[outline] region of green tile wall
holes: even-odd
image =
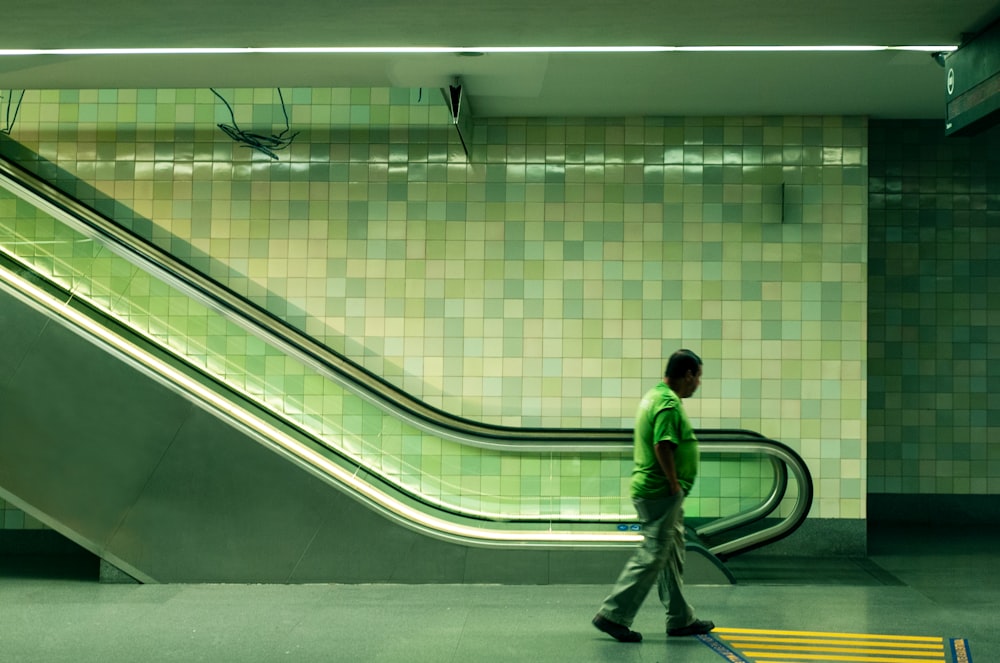
[[[804,455],[816,480],[815,517],[861,518],[865,510],[867,410],[867,121],[862,118],[818,117],[492,119],[475,123],[472,153],[468,160],[450,131],[444,106],[426,90],[283,90],[296,141],[275,160],[232,143],[215,125],[232,118],[209,90],[28,91],[11,137],[27,149],[10,148],[25,165],[432,405],[468,417],[512,426],[629,426],[639,395],[661,375],[665,355],[681,345],[697,350],[706,361],[704,388],[687,405],[697,426],[750,428],[785,442]],[[479,456],[474,460],[403,449],[418,474],[499,462],[500,472],[481,472],[480,490],[558,492],[559,484],[541,485],[546,468],[524,468]],[[267,134],[285,129],[275,90],[224,90],[242,127]],[[741,479],[736,468],[707,467],[698,494],[700,512],[711,515],[739,498]],[[577,478],[611,501],[621,500],[623,465],[616,459],[603,469],[580,471]]]
[[[971,137],[945,137],[940,122],[872,122],[870,137],[870,236],[869,491],[877,493],[1000,494],[1000,288],[1000,130],[996,129]]]

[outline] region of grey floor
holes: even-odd
[[[589,622],[609,586],[303,585],[121,585],[97,583],[92,560],[0,558],[0,662],[124,661],[383,661],[387,662],[582,661],[705,663],[728,660],[764,661],[747,654],[732,660],[697,638],[666,638],[655,595],[647,601],[634,627],[646,635],[643,644],[620,644],[593,629]],[[739,584],[729,586],[689,585],[689,597],[701,616],[727,628],[941,637],[967,640],[972,660],[983,663],[1000,660],[1000,582],[996,575],[1000,537],[992,530],[925,530],[887,528],[872,529],[868,559],[817,559],[781,558],[753,553],[731,561]],[[950,653],[920,658],[859,653],[828,659],[816,654],[790,653],[781,663],[828,661],[954,661]],[[737,653],[741,652],[721,634],[717,640]],[[610,582],[618,569],[608,569]]]

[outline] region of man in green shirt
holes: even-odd
[[[685,553],[685,541],[682,504],[685,496],[692,488],[698,469],[698,443],[681,401],[694,394],[699,386],[702,373],[702,361],[693,351],[680,349],[669,358],[663,380],[646,394],[639,405],[634,432],[634,466],[631,485],[631,498],[642,523],[643,541],[623,569],[614,588],[592,621],[595,627],[622,642],[641,642],[642,635],[629,629],[639,609],[655,582],[660,600],[666,610],[666,631],[669,636],[683,636],[709,633],[714,627],[714,622],[695,619],[692,608],[683,597],[683,568]]]

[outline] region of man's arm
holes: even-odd
[[[675,445],[668,441],[662,441],[655,444],[654,450],[658,461],[667,479],[671,496],[676,495],[682,490],[677,478],[674,457]]]

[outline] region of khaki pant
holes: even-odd
[[[683,490],[676,495],[653,499],[633,498],[633,503],[642,523],[644,539],[623,569],[611,593],[605,600],[599,612],[604,618],[629,627],[653,585],[657,584],[659,598],[666,611],[666,629],[685,627],[694,621],[694,612],[683,596],[683,570],[685,555],[685,538],[682,508],[684,497]]]

